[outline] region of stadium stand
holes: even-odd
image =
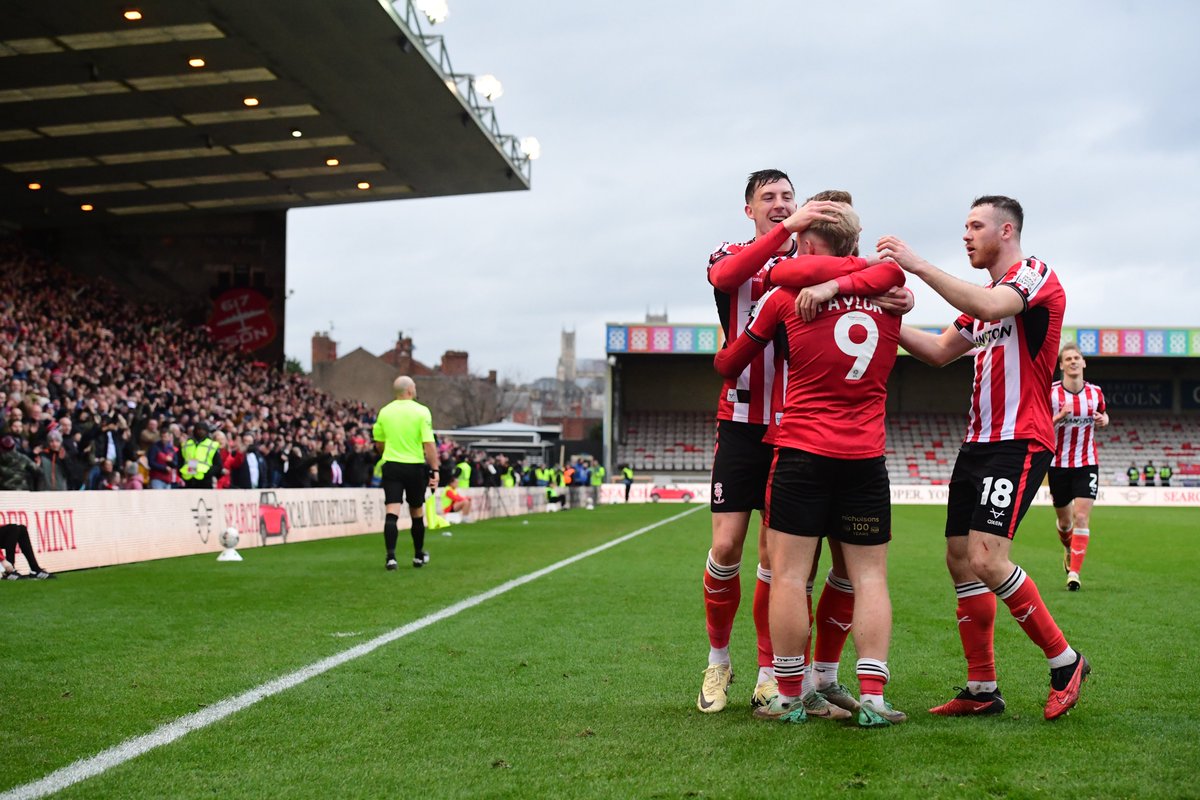
[[[708,411],[639,411],[630,413],[625,420],[623,440],[618,444],[616,463],[628,463],[637,471],[704,472],[711,470],[715,428],[714,415]]]
[[[896,414],[888,416],[886,453],[891,482],[897,484],[947,484],[962,439],[966,416],[955,414]]]
[[[1125,471],[1131,463],[1140,468],[1149,461],[1156,465],[1171,464],[1180,483],[1185,485],[1200,477],[1200,417],[1148,414],[1113,414],[1109,428],[1100,433],[1099,444],[1103,479],[1118,485],[1126,482]]]
[[[112,465],[119,475],[128,461],[144,464],[145,449],[157,438],[153,431],[177,425],[186,434],[194,422],[203,420],[229,437],[251,431],[269,463],[291,457],[289,485],[327,485],[340,470],[329,470],[333,461],[344,462],[359,436],[369,440],[374,411],[361,404],[335,400],[315,389],[307,379],[224,350],[211,342],[204,328],[187,328],[169,309],[129,301],[102,279],[80,277],[14,241],[0,242],[0,385],[3,389],[1,430],[17,435],[20,448],[34,457],[64,418],[71,418],[70,438],[77,449],[79,462],[70,488],[77,488],[87,471],[103,461],[105,446],[98,442],[112,429],[117,452]]]
[[[1148,461],[1171,464],[1181,485],[1200,476],[1200,418],[1186,415],[1114,414],[1109,428],[1100,431],[1098,444],[1103,467],[1101,479],[1104,484],[1124,485],[1127,465],[1134,462],[1139,468]],[[711,467],[715,428],[711,412],[663,411],[632,411],[625,419],[623,435],[617,446],[617,463],[630,463],[635,470],[683,473],[707,472]],[[897,484],[947,484],[962,439],[966,418],[960,414],[889,414],[887,429],[887,455],[891,480]]]

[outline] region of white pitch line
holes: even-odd
[[[159,747],[172,743],[192,731],[206,727],[271,696],[275,695],[390,643],[562,568],[599,553],[700,510],[703,506],[697,507],[642,528],[466,599],[379,636],[371,640],[232,697],[220,701],[197,712],[186,715],[147,734],[132,738],[102,752],[59,769],[36,781],[15,787],[0,795],[0,800],[33,800],[50,795],[122,764]]]

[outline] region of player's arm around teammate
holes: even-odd
[[[971,266],[986,271],[991,279],[987,286],[974,285],[945,273],[918,256],[903,240],[889,235],[878,240],[877,251],[919,277],[964,314],[953,325],[962,341],[955,344],[952,328],[937,336],[905,327],[899,343],[915,356],[938,366],[975,347],[973,390],[967,431],[950,479],[946,529],[947,565],[956,589],[958,628],[968,666],[967,686],[958,696],[930,712],[947,716],[997,714],[1006,708],[997,684],[993,642],[996,598],[1003,600],[1020,626],[1048,659],[1051,687],[1043,714],[1048,721],[1062,716],[1078,701],[1080,688],[1091,668],[1086,659],[1071,647],[1046,606],[1033,579],[1011,560],[1012,539],[1049,467],[1053,449],[1050,390],[1066,298],[1056,275],[1043,261],[1023,256],[1020,240],[1024,212],[1017,201],[1000,195],[976,198],[967,217],[963,239]]]

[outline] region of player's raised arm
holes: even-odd
[[[857,272],[809,286],[801,290],[796,299],[795,310],[806,322],[811,322],[815,316],[820,305],[839,295],[870,297],[887,291],[889,287],[902,287],[905,281],[904,273],[893,261],[879,263]]]
[[[777,260],[768,270],[767,280],[771,285],[800,288],[839,278],[867,268],[872,262],[856,256],[798,255]]]
[[[899,339],[900,346],[920,360],[933,366],[942,367],[968,352],[972,347],[972,342],[961,334],[954,325],[937,335],[906,325],[901,328]]]
[[[810,201],[774,227],[766,234],[758,237],[746,247],[736,253],[723,255],[718,251],[710,260],[708,276],[710,282],[715,288],[728,293],[734,292],[746,281],[753,277],[779,250],[793,234],[804,231],[816,221],[835,221],[840,210],[838,204],[830,201]]]
[[[1025,298],[1016,289],[997,291],[991,288],[973,284],[946,273],[917,255],[903,240],[891,235],[880,238],[876,246],[879,257],[893,259],[905,270],[919,277],[955,308],[977,319],[991,321],[998,320],[1023,312],[1026,304]]]
[[[731,294],[735,293],[741,285],[758,273],[785,243],[792,234],[780,222],[766,235],[760,236],[744,248],[734,253],[729,253],[719,250],[710,257],[710,265],[708,271],[708,280],[716,289]]]

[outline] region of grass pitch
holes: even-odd
[[[694,707],[706,656],[700,577],[710,536],[708,511],[701,509],[481,603],[62,791],[58,796],[83,798],[250,797],[770,798],[848,792],[858,797],[1195,797],[1200,749],[1195,699],[1200,693],[1195,654],[1200,638],[1197,590],[1199,510],[1096,508],[1081,593],[1066,593],[1051,509],[1031,509],[1014,546],[1015,559],[1033,576],[1068,638],[1095,666],[1078,708],[1055,724],[1041,718],[1049,677],[1044,658],[1000,605],[995,648],[1008,711],[995,719],[941,719],[925,713],[966,680],[955,624],[954,594],[943,563],[942,508],[895,507],[890,569],[895,621],[888,698],[911,716],[908,724],[887,730],[862,730],[819,721],[793,727],[751,719],[748,703],[755,672],[751,603],[754,556],[749,547],[743,570],[743,602],[733,639],[735,678],[727,711],[703,716]],[[505,583],[690,508],[678,505],[614,506],[457,526],[452,537],[430,536],[431,565],[385,573],[380,535],[247,550],[242,564],[192,557],[65,574],[55,582],[0,583],[6,701],[0,708],[0,797],[62,767]],[[852,642],[843,658],[842,680],[854,687]]]

